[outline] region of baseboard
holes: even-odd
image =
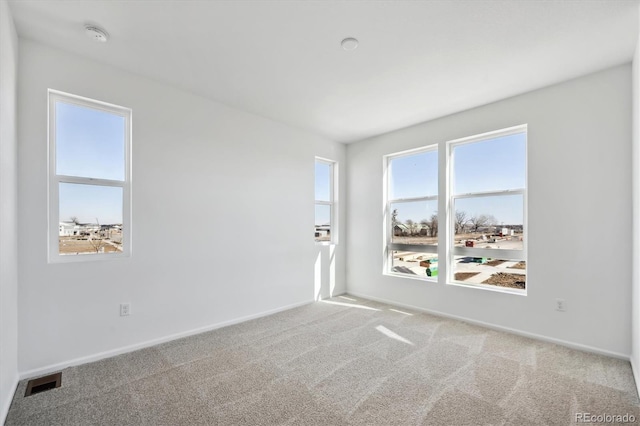
[[[634,356],[630,357],[630,361],[637,389],[638,395],[640,398],[640,365],[636,364],[634,361]]]
[[[130,352],[163,343],[174,340],[198,334],[236,324],[255,319],[309,304],[315,302],[311,299],[306,301],[300,302],[270,310],[217,323],[158,338],[127,346],[107,351],[54,364],[39,368],[26,371],[19,374],[19,380],[41,376],[70,367],[96,361],[125,353]]]
[[[2,406],[0,412],[0,424],[4,425],[6,421],[8,413],[16,391],[20,378],[17,373],[14,377],[13,390],[6,395],[5,396],[5,400],[2,401]]]
[[[502,326],[473,319],[416,306],[399,302],[348,291],[347,293],[361,298],[415,310],[468,323],[477,325],[496,330],[551,343],[583,351],[630,361],[631,359],[630,355],[615,352],[599,348],[537,334]],[[638,378],[636,375],[636,382],[638,385]]]

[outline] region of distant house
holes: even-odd
[[[514,231],[515,230],[504,227],[505,228],[502,228],[500,232],[500,236],[512,236],[514,235]]]
[[[330,237],[331,233],[330,225],[316,225],[315,228],[315,238],[325,238],[325,239]]]
[[[101,226],[97,224],[80,224],[73,222],[59,222],[59,236],[75,236],[90,235],[94,233],[98,233],[101,229]]]
[[[408,235],[410,232],[409,228],[404,224],[399,222],[394,225],[393,231],[393,235],[395,236],[399,236]]]
[[[74,222],[60,222],[59,225],[59,236],[73,236],[80,235],[81,231],[81,229],[80,225]]]

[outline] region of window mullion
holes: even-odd
[[[426,201],[434,201],[438,199],[438,195],[435,195],[431,196],[417,197],[407,198],[395,199],[389,200],[388,204],[397,203],[413,202]]]
[[[523,195],[525,191],[524,187],[518,189],[514,189],[498,191],[476,192],[472,193],[458,194],[452,195],[452,199],[478,198],[483,197],[501,196],[518,195]]]
[[[126,185],[126,181],[118,181],[114,180],[100,179],[84,177],[70,176],[60,175],[56,175],[55,178],[58,183],[69,183],[91,185],[122,187]]]

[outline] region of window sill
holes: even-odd
[[[482,284],[473,284],[458,282],[446,282],[446,285],[453,286],[470,288],[479,290],[483,290],[496,292],[516,295],[519,296],[527,296],[527,289],[522,290],[504,287],[499,287],[490,285]]]
[[[128,253],[98,254],[92,254],[88,253],[86,254],[54,255],[50,257],[48,263],[53,264],[75,263],[80,262],[88,262],[95,261],[102,262],[112,260],[116,260],[125,259],[132,256]]]
[[[398,273],[384,271],[383,274],[385,276],[415,280],[425,282],[436,283],[438,282],[437,277],[433,278],[426,276],[422,277],[418,275],[412,276],[413,275]]]

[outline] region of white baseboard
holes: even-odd
[[[537,334],[472,319],[412,305],[399,302],[348,291],[347,293],[361,298],[415,310],[439,316],[453,319],[476,325],[482,326],[487,328],[510,333],[571,348],[583,351],[612,357],[629,361],[631,360],[630,355],[615,352],[599,348]],[[636,382],[638,385],[638,377],[636,374]]]
[[[129,352],[141,349],[174,340],[202,333],[224,327],[240,323],[291,309],[314,302],[311,298],[309,300],[238,318],[166,336],[123,347],[86,356],[26,371],[19,374],[19,380],[41,376],[73,366],[96,361]]]
[[[634,362],[634,358],[635,357],[631,356],[630,361],[637,389],[638,395],[640,398],[640,365],[639,365]]]
[[[1,401],[2,405],[0,411],[0,424],[4,425],[6,421],[8,413],[16,391],[19,381],[19,377],[16,373],[14,377],[12,391],[5,395],[3,401]]]

